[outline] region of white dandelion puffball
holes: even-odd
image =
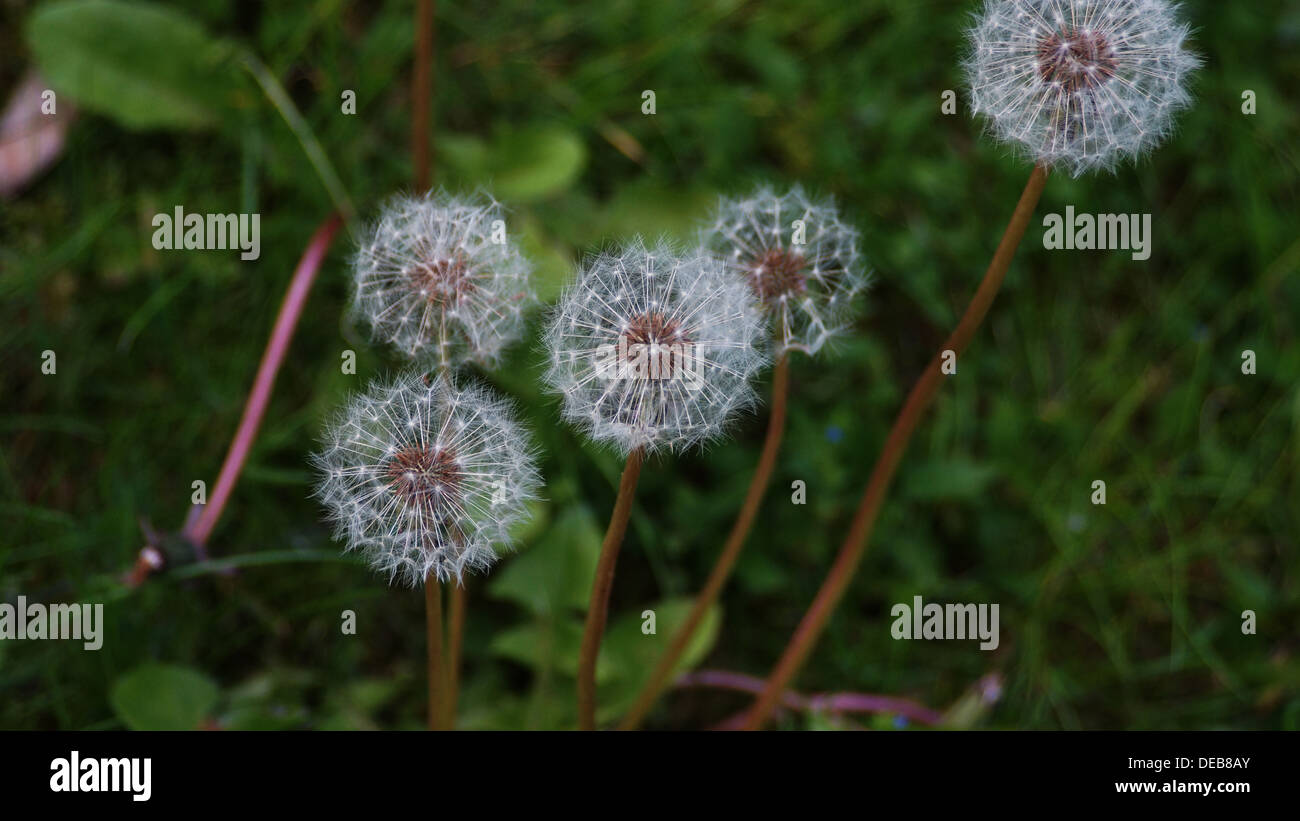
[[[701,250],[684,255],[664,242],[648,247],[639,237],[617,253],[603,253],[586,262],[577,281],[563,293],[545,340],[550,362],[546,381],[562,396],[564,417],[599,442],[612,444],[626,455],[634,450],[682,450],[718,435],[734,412],[751,405],[755,396],[748,382],[766,361],[758,346],[763,334],[762,319],[744,282],[729,274],[717,258]]]
[[[529,283],[532,266],[508,237],[503,207],[486,196],[464,197],[438,192],[419,197],[398,196],[385,205],[377,222],[369,229],[354,260],[354,294],[352,314],[365,320],[376,339],[389,344],[410,358],[444,368],[457,367],[471,361],[486,365],[496,364],[503,349],[522,333],[524,311],[537,301]]]
[[[964,64],[971,89],[973,112],[988,116],[993,133],[1042,165],[1062,167],[1076,177],[1093,170],[1112,168],[1120,159],[1138,157],[1155,146],[1170,132],[1173,116],[1192,102],[1184,83],[1201,61],[1184,47],[1190,29],[1178,19],[1177,4],[1161,0],[986,0],[981,16],[970,34],[971,50]]]
[[[353,396],[326,431],[322,450],[312,457],[322,475],[316,490],[335,525],[335,537],[345,542],[346,549],[360,551],[375,569],[410,586],[418,586],[432,573],[441,581],[462,578],[465,570],[485,570],[496,560],[495,546],[508,547],[511,528],[528,517],[528,501],[536,497],[539,479],[528,435],[514,420],[510,406],[480,387],[459,388],[443,375],[430,381],[412,372],[389,383],[373,383],[366,392]]]
[[[745,282],[771,324],[775,356],[797,349],[812,356],[831,338],[845,330],[851,321],[853,302],[869,283],[869,272],[859,248],[858,232],[839,217],[832,201],[814,201],[797,186],[781,195],[769,187],[762,187],[746,198],[722,199],[711,223],[701,233],[701,244],[721,258],[731,272]]]

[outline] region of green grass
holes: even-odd
[[[1185,2],[1204,64],[1177,134],[1147,160],[1109,175],[1050,179],[1039,212],[1153,213],[1154,255],[1142,263],[1121,252],[1046,252],[1036,219],[988,320],[911,445],[858,575],[798,686],[903,695],[943,708],[991,670],[1004,676],[1004,695],[980,726],[1027,728],[1299,728],[1300,532],[1300,95],[1300,9],[1294,4]],[[348,391],[401,365],[344,322],[350,239],[340,237],[311,296],[247,469],[210,544],[216,559],[242,565],[234,577],[204,566],[127,591],[114,582],[142,546],[138,517],[175,530],[184,518],[195,478],[213,483],[293,266],[331,200],[294,134],[245,75],[235,111],[211,131],[127,131],[100,114],[82,114],[56,167],[0,210],[0,600],[107,601],[104,649],[88,654],[73,642],[0,642],[0,727],[120,727],[109,694],[122,675],[153,659],[198,669],[222,687],[214,715],[228,726],[420,727],[423,714],[423,601],[339,556],[313,500],[306,458],[323,421]],[[495,4],[439,3],[435,177],[442,185],[512,190],[512,229],[524,231],[550,295],[582,254],[635,232],[683,234],[715,197],[765,179],[834,194],[861,232],[877,277],[855,334],[823,358],[794,360],[790,428],[768,500],[729,590],[707,667],[765,675],[824,576],[895,411],[971,296],[1029,171],[967,117],[958,60],[972,3],[929,0],[603,3],[510,0]],[[598,535],[612,504],[619,462],[559,423],[556,402],[541,392],[535,336],[488,380],[518,400],[542,447],[547,500],[519,555],[471,584],[461,725],[472,728],[571,725],[574,607],[531,608],[492,585],[531,550],[544,586]],[[413,39],[408,4],[240,4],[184,3],[209,32],[246,44],[267,64],[301,110],[363,217],[410,180],[408,79]],[[764,431],[761,411],[705,452],[647,465],[613,596],[608,702],[636,677],[640,611],[700,586],[744,493]],[[1000,602],[1002,647],[987,654],[971,643],[892,641],[889,606],[917,595],[929,601]],[[188,212],[261,212],[262,258],[242,264],[235,253],[152,250],[150,217],[181,203]],[[697,690],[664,699],[655,726],[701,727],[744,706],[735,696]],[[9,13],[0,34],[0,88],[13,88],[28,61],[20,14]],[[525,628],[536,645],[527,659],[500,639]],[[645,150],[634,163],[607,137],[627,133]],[[959,116],[939,114],[944,89],[959,91]],[[357,612],[358,636],[340,635],[341,610]],[[358,352],[357,377],[339,373],[344,348]],[[340,92],[356,90],[358,115],[340,114]],[[1239,112],[1243,89],[1258,93],[1258,115]],[[43,350],[58,353],[58,375],[40,374]],[[808,504],[789,503],[794,479],[807,482]],[[1107,482],[1107,505],[1090,504],[1093,480]],[[657,114],[641,115],[642,90],[657,92]],[[1258,613],[1258,635],[1241,634],[1245,609]],[[1259,356],[1256,376],[1239,370],[1245,348]],[[562,148],[537,155],[538,133]]]

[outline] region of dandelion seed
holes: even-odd
[[[1184,47],[1190,29],[1178,19],[1177,4],[1162,0],[986,0],[981,16],[969,35],[971,48],[965,63],[974,112],[988,116],[993,133],[1045,167],[1063,167],[1076,177],[1094,170],[1111,168],[1122,158],[1136,158],[1157,145],[1171,130],[1173,116],[1192,101],[1184,86],[1188,76],[1199,64],[1199,59]]]
[[[503,349],[521,334],[524,311],[537,300],[529,284],[531,265],[504,233],[503,207],[486,197],[456,197],[439,191],[424,197],[396,197],[385,206],[354,259],[354,295],[352,313],[369,324],[375,338],[415,360],[451,369],[471,361],[486,365],[496,364]]]
[[[479,387],[458,388],[447,376],[427,382],[419,375],[407,374],[388,384],[373,384],[366,392],[352,397],[326,432],[323,449],[312,457],[322,476],[316,490],[347,550],[359,550],[375,569],[408,586],[419,587],[431,572],[441,581],[460,579],[467,570],[485,570],[496,560],[496,547],[509,547],[511,528],[528,516],[527,502],[535,497],[539,482],[533,453],[508,404]]]
[[[638,448],[682,450],[718,435],[734,412],[751,405],[754,397],[749,381],[766,359],[755,346],[762,332],[761,318],[745,283],[727,272],[720,261],[703,251],[685,255],[663,242],[650,248],[639,238],[617,253],[603,253],[590,260],[562,297],[545,340],[550,362],[546,381],[562,396],[564,417],[587,432],[594,440],[613,444],[625,455]]]
[[[775,357],[796,349],[811,355],[850,325],[854,300],[866,287],[870,277],[859,247],[857,230],[841,220],[832,202],[813,200],[798,186],[779,196],[771,187],[762,187],[746,198],[721,200],[712,221],[701,234],[701,244],[720,257],[731,272],[746,282],[771,324]]]

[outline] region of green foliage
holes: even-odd
[[[133,129],[211,127],[228,114],[239,87],[231,61],[232,47],[211,37],[189,17],[160,5],[110,0],[69,0],[42,6],[27,21],[27,42],[43,73],[58,91],[65,92],[77,103]]]
[[[104,649],[91,653],[70,642],[0,642],[0,727],[115,727],[215,719],[221,727],[420,728],[424,714],[422,599],[341,558],[313,499],[305,460],[324,419],[349,391],[400,365],[346,322],[349,238],[341,235],[311,295],[246,469],[211,543],[213,559],[127,590],[118,581],[141,547],[140,516],[172,531],[184,520],[194,479],[214,481],[292,269],[314,228],[334,207],[296,133],[225,57],[246,47],[284,87],[364,217],[410,181],[409,4],[233,4],[207,0],[166,7],[81,2],[38,5],[20,26],[0,27],[0,87],[11,88],[31,61],[83,108],[58,164],[2,210],[0,267],[0,599],[105,602]],[[1300,287],[1297,10],[1293,6],[1187,0],[1197,50],[1207,58],[1177,133],[1148,159],[1105,176],[1050,179],[1039,212],[1153,213],[1155,254],[1143,264],[1125,254],[1046,252],[1032,223],[998,301],[906,453],[862,568],[798,683],[805,692],[861,691],[916,698],[963,726],[1045,728],[1289,728],[1300,726],[1300,665],[1292,634],[1300,616]],[[760,675],[769,671],[828,568],[899,404],[970,298],[1028,173],[968,117],[958,60],[972,2],[798,0],[629,3],[438,3],[435,183],[492,190],[510,209],[510,227],[535,260],[542,294],[553,300],[581,256],[635,233],[686,238],[717,196],[766,180],[833,194],[859,229],[877,276],[855,333],[822,358],[794,358],[789,429],[771,489],[732,581],[687,664]],[[469,585],[460,727],[573,727],[576,651],[594,558],[617,485],[619,462],[557,421],[557,402],[538,387],[543,360],[534,335],[488,380],[517,401],[541,445],[547,497],[515,554]],[[616,719],[712,565],[758,456],[767,414],[762,409],[705,452],[647,464],[620,564],[600,670],[602,719]],[[1001,603],[1001,648],[989,654],[966,642],[894,642],[888,607],[920,593],[929,601]],[[262,258],[153,250],[149,219],[181,202],[188,212],[261,212]],[[745,706],[744,697],[695,688],[666,694],[651,726],[706,727]],[[972,684],[994,670],[1004,678],[998,703],[971,701]],[[149,681],[134,670],[154,659],[188,666]],[[939,114],[943,90],[957,90],[959,116]],[[357,351],[357,376],[338,372],[343,349]],[[58,352],[57,376],[38,372],[43,350]],[[1239,113],[1243,89],[1258,93],[1258,115]],[[1259,614],[1259,634],[1241,635],[1241,611]],[[1108,504],[1090,504],[1092,480],[1108,482]],[[1258,375],[1240,373],[1244,348],[1258,353]],[[357,115],[340,113],[342,90],[357,91]],[[340,633],[342,610],[356,611],[358,635]],[[807,505],[790,504],[793,480],[807,482]],[[656,91],[657,113],[641,114],[643,90]],[[642,611],[656,610],[656,634],[642,634]],[[812,726],[843,727],[838,717],[810,716]]]
[[[591,510],[584,506],[574,506],[562,513],[535,545],[507,564],[489,583],[489,591],[495,597],[516,602],[533,614],[541,616],[555,616],[570,611],[585,611],[590,593],[590,583],[595,571],[601,547],[602,532]]]
[[[219,693],[217,685],[202,673],[189,668],[162,664],[149,664],[137,668],[121,677],[113,686],[111,700],[116,714],[128,728],[135,730],[196,730],[216,703]]]
[[[688,597],[656,602],[640,613],[627,613],[614,620],[609,626],[607,639],[602,647],[601,660],[609,662],[610,672],[603,681],[598,674],[598,683],[607,684],[600,691],[598,719],[603,722],[613,722],[627,710],[644,685],[668,642],[682,624],[691,608],[692,599]],[[712,649],[719,636],[720,608],[715,604],[705,615],[674,670],[675,675],[699,665]],[[653,611],[655,633],[647,633],[647,617]]]
[[[996,466],[978,463],[968,458],[958,458],[939,461],[918,462],[909,471],[906,479],[899,491],[900,496],[920,502],[957,499],[967,501],[977,500],[996,476]]]
[[[555,124],[542,124],[518,130],[504,129],[490,142],[471,136],[445,135],[441,138],[444,160],[457,178],[471,183],[486,184],[495,196],[510,203],[525,203],[548,198],[569,188],[579,176],[586,161],[586,146],[571,129]]]

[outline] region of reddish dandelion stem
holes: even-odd
[[[705,585],[697,596],[690,612],[660,659],[634,704],[619,726],[623,730],[633,730],[637,728],[667,685],[673,672],[708,610],[717,600],[730,575],[743,548],[771,479],[784,434],[788,391],[789,355],[783,353],[774,369],[771,410],[763,448],[739,514]]]
[[[449,637],[447,658],[448,680],[446,699],[447,723],[448,727],[454,727],[458,700],[459,676],[462,652],[462,641],[465,617],[467,592],[462,581],[451,583],[450,609],[448,629]]]
[[[429,188],[431,169],[431,155],[430,110],[432,93],[432,59],[435,29],[435,0],[417,0],[416,17],[416,59],[412,82],[412,106],[411,133],[414,181],[418,193]]]
[[[823,584],[790,640],[749,714],[743,729],[760,729],[778,705],[782,694],[808,657],[832,613],[844,594],[864,553],[882,502],[910,439],[923,414],[934,398],[942,381],[943,351],[951,350],[958,356],[967,347],[986,315],[1003,281],[1044,188],[1048,172],[1041,166],[1035,166],[979,288],[956,328],[913,387],[888,436],[862,496],[848,533]]]
[[[577,688],[579,730],[596,730],[596,669],[600,646],[604,631],[617,560],[627,527],[643,460],[643,451],[638,447],[628,457],[621,477],[615,506],[603,542],[593,584],[580,653]]]
[[[326,219],[316,230],[299,262],[283,301],[249,395],[236,433],[223,463],[211,497],[206,505],[200,506],[196,516],[193,510],[184,529],[184,535],[197,546],[204,547],[222,512],[236,483],[256,436],[273,389],[276,376],[285,356],[298,321],[316,276],[341,223],[340,215],[335,214]]]
[[[428,725],[430,730],[446,729],[445,693],[446,689],[446,671],[443,658],[443,639],[441,589],[441,584],[434,573],[430,572],[425,581],[428,699]]]

